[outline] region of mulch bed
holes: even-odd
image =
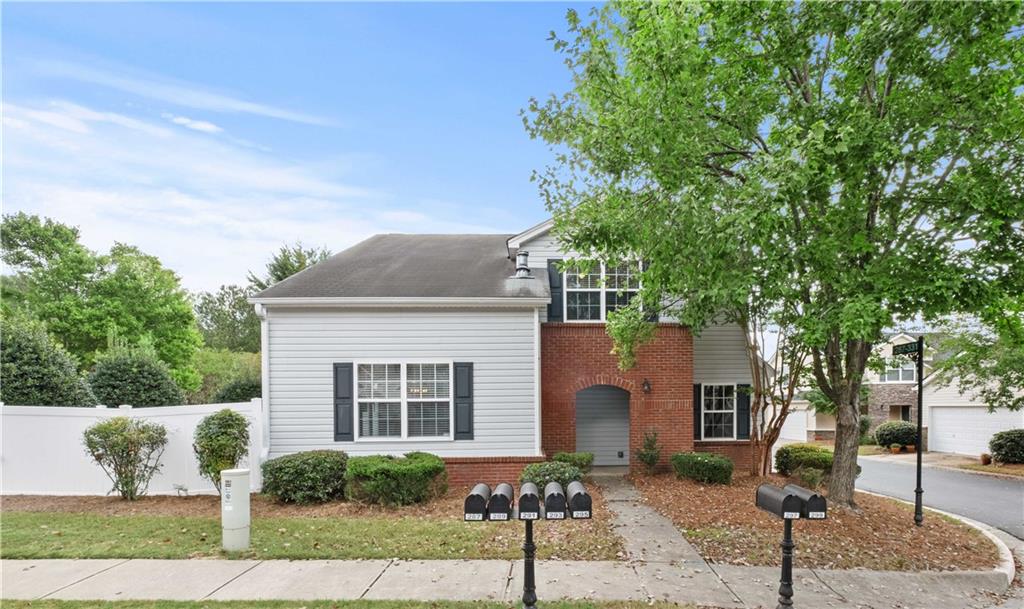
[[[857,493],[858,511],[830,508],[827,521],[794,521],[795,566],[836,569],[859,568],[882,570],[973,570],[993,568],[998,562],[998,549],[986,538],[974,529],[937,514],[926,512],[923,527],[913,526],[913,508],[892,500]],[[666,474],[652,477],[635,477],[634,482],[641,491],[644,502],[672,520],[708,561],[718,563],[741,565],[776,566],[780,564],[779,544],[783,528],[780,520],[756,508],[754,502],[756,487],[764,481],[782,485],[790,481],[780,477],[765,478],[737,477],[731,485],[707,485]]]
[[[139,515],[177,517],[220,517],[220,497],[215,495],[177,496],[144,496],[133,502],[123,500],[115,496],[59,496],[10,495],[0,498],[0,512],[38,512],[91,513],[115,517]],[[446,495],[425,504],[391,508],[345,501],[314,505],[281,504],[266,495],[251,495],[252,518],[392,518],[438,520],[462,520],[463,501],[470,488],[451,488]],[[598,486],[587,485],[594,501],[593,519],[584,521],[537,522],[535,528],[535,542],[547,557],[580,560],[604,560],[624,557],[621,538],[613,531],[613,518]],[[523,526],[517,523],[488,525],[494,533],[485,543],[494,550],[519,549],[523,542]],[[465,526],[482,526],[468,522]]]

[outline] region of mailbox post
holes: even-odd
[[[592,499],[581,482],[571,482],[565,494],[560,483],[552,482],[545,486],[543,498],[535,483],[525,483],[521,485],[517,505],[513,500],[514,489],[510,484],[500,483],[492,491],[488,485],[481,483],[474,486],[464,502],[464,521],[505,521],[516,519],[523,521],[525,526],[524,551],[524,580],[522,600],[524,609],[536,609],[537,602],[535,568],[536,547],[533,536],[533,522],[542,518],[550,520],[565,520],[568,514],[574,519],[590,519],[592,512]]]
[[[792,536],[792,521],[801,518],[820,520],[826,518],[827,512],[826,500],[814,492],[792,484],[787,485],[783,488],[769,484],[762,484],[757,488],[756,499],[756,506],[784,520],[783,538],[780,544],[782,560],[779,594],[777,609],[787,609],[793,607],[793,578],[792,574],[794,542]]]

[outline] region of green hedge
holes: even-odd
[[[889,421],[878,426],[874,431],[876,442],[879,446],[888,447],[894,444],[899,444],[902,446],[912,445],[916,444],[917,436],[917,430],[915,424],[905,421]]]
[[[18,316],[6,316],[0,317],[0,334],[3,343],[0,349],[0,401],[12,405],[63,406],[91,406],[97,404],[97,400],[85,379],[79,375],[76,360],[62,346],[49,336],[41,323]]]
[[[263,485],[262,492],[274,497],[283,502],[305,504],[326,502],[344,497],[347,454],[341,451],[319,450],[295,453],[269,460],[262,465]]]
[[[833,460],[833,452],[826,448],[811,444],[789,444],[779,448],[775,455],[775,468],[778,473],[788,476],[800,468],[810,468],[820,470],[826,474],[831,472]]]
[[[184,395],[174,380],[167,364],[157,358],[155,354],[139,349],[118,349],[102,356],[97,362],[93,371],[89,377],[89,382],[97,399],[103,404],[110,406],[117,406],[127,404],[137,407],[180,405],[185,403]]]
[[[254,398],[261,397],[262,386],[260,378],[252,377],[245,377],[235,379],[229,382],[216,393],[213,399],[215,403],[232,403],[247,402]]]
[[[411,452],[402,457],[380,455],[349,458],[346,476],[346,496],[352,500],[385,505],[406,505],[424,502],[443,495],[447,490],[447,474],[444,461],[435,455],[421,452]]]
[[[569,482],[582,480],[583,470],[569,463],[556,461],[547,462],[530,464],[523,468],[520,477],[520,483],[533,482],[543,491],[544,487],[551,482],[558,482],[564,489],[568,486]]]
[[[594,454],[590,452],[559,452],[554,455],[552,459],[553,461],[571,464],[579,469],[584,473],[589,472],[592,467],[594,459]]]
[[[677,453],[671,457],[671,464],[678,478],[687,478],[707,483],[730,484],[734,466],[731,460],[723,456],[712,453],[695,452],[691,453]]]
[[[1024,463],[1024,429],[1011,429],[994,434],[989,443],[991,454],[994,460],[1001,463]]]

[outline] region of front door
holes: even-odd
[[[604,385],[597,385],[576,392],[576,451],[581,452],[590,452],[594,454],[594,466],[628,465],[630,456],[629,437],[629,392],[614,386]]]

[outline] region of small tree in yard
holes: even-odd
[[[643,439],[642,447],[635,452],[636,456],[639,461],[644,464],[649,474],[654,472],[661,457],[661,450],[658,444],[658,435],[654,430],[645,432]]]
[[[835,459],[828,490],[831,504],[853,506],[858,440],[859,395],[869,358],[884,329],[912,319],[981,312],[1003,295],[1024,293],[1024,196],[1024,69],[1020,3],[814,3],[612,3],[593,10],[590,21],[569,10],[567,38],[553,41],[574,76],[570,92],[531,103],[524,122],[532,135],[547,140],[556,151],[556,165],[534,176],[555,219],[555,231],[568,249],[607,261],[639,258],[644,261],[639,299],[647,312],[666,302],[670,313],[697,331],[722,315],[740,322],[748,304],[755,324],[782,327],[796,351],[808,353],[808,371],[818,389],[837,406]],[[651,336],[642,315],[623,313],[608,328],[625,363],[636,344]],[[752,408],[766,398],[753,386]]]
[[[89,427],[84,433],[84,443],[87,451],[113,482],[113,487],[124,499],[132,501],[145,494],[152,476],[159,470],[161,457],[167,442],[167,434],[165,426],[127,417],[115,417]]]
[[[200,474],[211,480],[220,493],[221,488],[220,471],[235,468],[246,455],[249,448],[249,422],[245,416],[232,410],[226,408],[204,418],[197,426],[194,435],[194,449],[199,465]]]

